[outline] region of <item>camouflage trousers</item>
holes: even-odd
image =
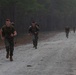
[[[37,47],[38,43],[38,35],[34,35],[32,36],[33,42],[34,47]]]
[[[6,51],[8,55],[13,56],[14,46],[14,39],[5,39],[5,43]]]
[[[66,36],[68,39],[69,36],[69,32],[66,32]]]

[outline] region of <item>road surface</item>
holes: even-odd
[[[69,37],[68,40],[65,36],[65,33],[63,32],[61,33],[60,33],[53,37],[50,37],[49,39],[39,42],[38,49],[36,49],[36,50],[32,48],[32,44],[25,45],[21,46],[15,47],[14,56],[14,60],[15,61],[11,62],[5,58],[6,54],[5,56],[6,52],[5,54],[5,49],[2,49],[0,52],[0,75],[76,75],[76,34],[75,34],[72,32],[71,32]]]

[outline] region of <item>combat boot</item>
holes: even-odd
[[[7,52],[6,56],[7,60],[9,58],[9,54]]]
[[[10,61],[13,61],[13,59],[11,55],[10,57]]]
[[[37,46],[35,46],[35,49],[37,49]]]

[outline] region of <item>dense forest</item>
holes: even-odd
[[[15,26],[17,30],[19,33],[23,33],[27,32],[27,30],[32,21],[36,21],[40,26],[40,30],[43,31],[49,31],[60,30],[65,29],[63,28],[67,25],[71,27],[75,26],[76,24],[76,0],[0,0],[0,27],[5,23],[5,19],[8,18],[10,18],[12,22],[13,21],[15,24]]]

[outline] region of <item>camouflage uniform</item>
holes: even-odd
[[[65,28],[66,37],[68,38],[70,30],[70,28],[68,26],[66,27]]]
[[[14,26],[10,25],[10,27],[7,27],[5,24],[2,28],[2,37],[6,38],[4,39],[5,43],[5,44],[7,55],[10,55],[11,58],[13,56],[14,46],[14,37],[11,37],[11,34],[14,34],[15,28],[14,30]]]
[[[38,38],[39,26],[35,26],[35,27],[30,26],[29,29],[29,33],[32,33],[33,44],[35,48],[36,50],[37,48]]]

